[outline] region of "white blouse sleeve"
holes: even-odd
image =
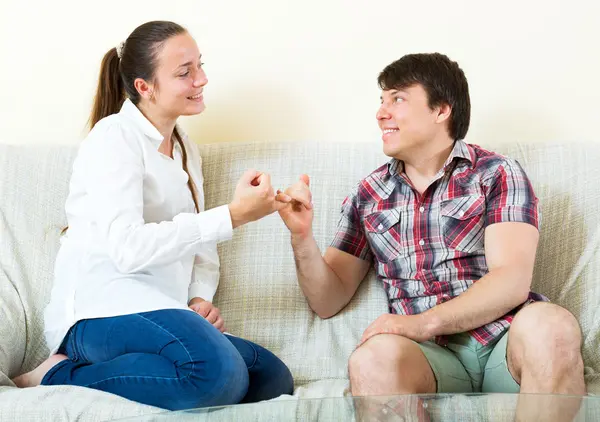
[[[195,258],[192,276],[192,280],[189,287],[189,300],[198,297],[210,302],[212,302],[219,284],[219,258],[216,243],[204,244],[201,251],[197,254]]]
[[[189,288],[189,300],[198,297],[210,302],[212,302],[219,284],[220,271],[219,273],[220,263],[217,247],[217,242],[208,242],[202,244],[195,257],[192,275],[192,279]],[[202,160],[197,145],[189,141],[184,131],[178,127],[178,129],[184,140],[188,157],[188,170],[196,184],[198,195],[199,208],[202,213],[205,206],[203,185],[204,179],[202,169]]]
[[[172,221],[156,223],[145,223],[143,216],[143,198],[144,160],[141,146],[127,137],[118,122],[100,127],[91,133],[82,147],[80,165],[84,168],[85,182],[91,205],[93,220],[107,242],[108,253],[121,273],[134,273],[151,266],[170,264],[186,256],[200,254],[204,245],[211,244],[230,239],[232,235],[231,219],[227,205],[199,213],[182,213],[175,216]]]

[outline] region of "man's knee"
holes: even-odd
[[[575,317],[566,309],[554,304],[539,302],[527,306],[517,313],[510,328],[509,335],[508,353],[512,358],[513,364],[519,366],[544,362],[555,367],[562,366],[572,367],[581,364],[581,348],[582,336],[580,327]]]
[[[569,311],[557,305],[543,302],[539,302],[527,306],[517,313],[511,325],[510,331],[513,337],[523,340],[530,340],[537,343],[541,346],[550,344],[559,345],[563,344],[580,349],[582,338],[581,330],[577,320]]]
[[[374,384],[384,381],[390,385],[394,385],[401,391],[390,391],[390,393],[422,393],[435,391],[435,378],[424,355],[417,344],[411,340],[397,335],[382,334],[373,337],[356,350],[350,357],[348,367],[350,379],[354,393],[357,385],[370,386],[364,390],[370,391],[374,389]]]
[[[381,334],[373,337],[366,342],[353,352],[349,360],[349,371],[352,372],[388,367],[392,362],[401,362],[403,358],[406,354],[406,350],[409,346],[414,344],[411,340],[397,335]]]

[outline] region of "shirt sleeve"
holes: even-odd
[[[368,243],[366,234],[360,218],[357,206],[357,194],[356,191],[344,199],[341,209],[341,213],[337,227],[337,231],[330,246],[352,255],[363,260],[372,260],[373,256]]]
[[[193,267],[191,280],[188,292],[188,301],[194,298],[199,297],[212,303],[219,284],[220,272],[220,261],[217,248],[217,242],[208,242],[202,244],[196,254]],[[203,188],[204,178],[202,170],[202,161],[197,145],[189,141],[182,128],[177,128],[184,139],[188,153],[188,169],[193,178],[198,189],[198,204],[200,212],[204,212],[204,192]]]
[[[507,158],[499,165],[493,175],[488,179],[487,183],[488,189],[486,197],[486,211],[485,222],[486,226],[497,223],[506,222],[521,222],[533,225],[539,229],[538,199],[535,195],[532,185],[524,170],[517,161]]]
[[[191,282],[189,288],[189,294],[188,301],[196,297],[199,297],[207,301],[212,302],[219,284],[219,280],[220,274],[219,270],[220,264],[217,249],[217,244],[213,242],[209,244],[204,244],[201,251],[196,254],[193,269]]]
[[[199,213],[180,213],[171,220],[158,223],[145,223],[143,216],[143,188],[145,173],[142,148],[131,137],[127,137],[117,122],[107,127],[103,126],[86,141],[85,151],[82,151],[80,166],[84,169],[85,181],[93,223],[106,241],[108,254],[119,271],[123,273],[134,273],[155,265],[166,265],[179,260],[186,256],[195,255],[202,250],[203,245],[230,239],[232,235],[231,217],[227,205]]]

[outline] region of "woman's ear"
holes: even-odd
[[[141,98],[148,100],[152,100],[154,96],[154,89],[153,84],[150,84],[141,78],[136,78],[134,82],[134,86]]]

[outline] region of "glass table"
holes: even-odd
[[[430,395],[379,396],[365,397],[346,397],[311,399],[278,399],[259,403],[185,410],[185,411],[167,411],[119,420],[124,421],[201,421],[205,422],[262,421],[284,422],[289,421],[411,421],[419,422],[438,421],[466,422],[471,421],[554,421],[558,422],[575,421],[600,421],[600,397],[592,396],[572,396],[521,394],[436,394]]]

